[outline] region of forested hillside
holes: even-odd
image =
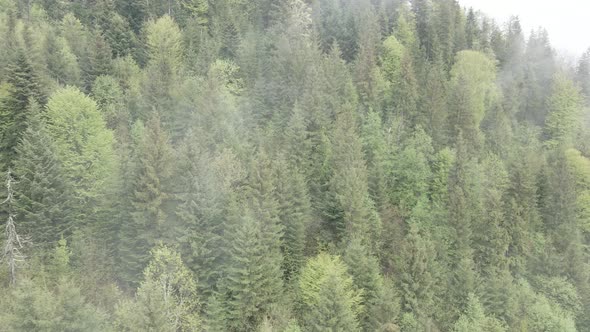
[[[475,9],[464,8],[455,0],[355,0],[0,0],[0,137],[1,203],[0,331],[179,331],[242,332],[351,331],[555,332],[590,331],[590,51],[574,64],[561,60],[552,48],[546,30],[523,31],[516,16],[501,26]]]

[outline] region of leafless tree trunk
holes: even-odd
[[[6,242],[4,248],[3,258],[7,263],[9,269],[10,283],[13,286],[16,282],[16,272],[17,264],[23,261],[24,257],[20,250],[23,246],[20,237],[16,231],[14,220],[15,215],[13,210],[14,198],[13,183],[15,182],[11,175],[11,171],[9,169],[6,177],[7,197],[1,204],[7,204],[8,219],[5,228],[5,240]]]

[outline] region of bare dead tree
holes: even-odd
[[[9,269],[10,284],[13,285],[16,283],[16,273],[17,265],[24,260],[24,255],[20,252],[23,246],[23,242],[17,232],[14,220],[15,216],[14,211],[14,194],[13,185],[15,182],[9,169],[6,177],[7,197],[1,204],[7,204],[8,219],[5,228],[5,241],[3,257],[7,264]]]

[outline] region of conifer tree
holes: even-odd
[[[308,330],[313,332],[328,331],[338,331],[349,332],[360,331],[359,326],[351,306],[351,302],[345,289],[338,276],[331,274],[326,277],[326,281],[321,286],[318,293],[318,300],[316,305],[307,315],[305,319],[305,324]]]
[[[179,204],[175,211],[179,221],[175,233],[181,248],[181,252],[187,265],[195,272],[199,280],[200,293],[207,297],[212,291],[221,272],[221,262],[222,256],[218,250],[221,246],[221,225],[223,218],[223,210],[222,205],[225,200],[220,185],[219,180],[213,171],[212,158],[201,148],[197,136],[190,130],[178,150],[178,166],[176,171],[178,182],[174,182],[179,189],[176,198]]]
[[[84,86],[86,91],[89,92],[96,78],[102,75],[109,75],[112,69],[112,51],[109,45],[100,31],[96,31],[94,36],[82,67],[83,68]]]
[[[502,332],[507,330],[496,318],[486,316],[484,309],[477,298],[472,294],[470,294],[467,306],[465,312],[454,325],[453,331],[458,332],[477,331]]]
[[[417,37],[419,44],[427,59],[432,60],[436,58],[436,53],[438,50],[438,42],[435,29],[433,23],[433,7],[431,1],[421,0],[414,0],[410,2],[412,10],[415,16]]]
[[[359,238],[352,238],[344,250],[343,261],[347,264],[349,273],[352,277],[357,288],[363,291],[362,296],[362,304],[364,309],[358,318],[364,330],[377,330],[389,321],[379,321],[384,317],[380,317],[378,313],[385,311],[386,313],[387,309],[382,302],[386,297],[385,283],[380,273],[379,263],[376,257],[361,242]]]
[[[446,125],[449,114],[446,107],[448,95],[447,94],[447,80],[443,62],[438,61],[425,69],[426,73],[423,74],[424,87],[420,94],[418,101],[418,111],[419,117],[422,121],[418,122],[431,138],[435,147],[439,147],[449,140],[448,129]]]
[[[29,118],[27,127],[16,149],[17,153],[17,158],[14,163],[14,171],[19,179],[15,186],[15,191],[18,198],[15,208],[19,217],[19,226],[27,235],[36,248],[47,250],[63,235],[69,234],[72,220],[70,205],[72,200],[71,193],[72,188],[69,180],[63,170],[58,158],[55,144],[48,133],[44,119],[42,119],[38,105],[34,103],[28,107],[35,109]]]
[[[310,157],[312,146],[310,135],[311,134],[308,129],[308,121],[302,109],[299,105],[295,105],[292,112],[284,133],[287,153],[287,158],[290,163],[296,166],[301,173],[306,176],[310,173],[311,163]]]
[[[218,294],[214,294],[209,297],[207,303],[205,313],[206,316],[205,325],[208,331],[215,332],[222,332],[227,331],[226,324],[226,319],[227,314],[226,309],[223,305],[221,298],[222,296]]]
[[[40,103],[44,102],[39,81],[26,55],[25,50],[18,47],[14,61],[7,67],[7,82],[9,85],[8,95],[0,100],[0,150],[5,151],[0,157],[0,167],[5,169],[11,166],[14,161],[16,152],[15,149],[23,132],[26,128],[29,111],[37,111],[40,109],[28,107],[32,101],[36,101]]]
[[[403,245],[400,260],[400,275],[399,284],[401,292],[402,302],[402,309],[406,312],[411,313],[422,321],[426,321],[428,317],[432,317],[436,295],[436,276],[435,263],[436,255],[434,245],[430,239],[420,234],[418,225],[411,224]]]
[[[561,144],[573,144],[580,127],[580,119],[582,110],[583,100],[580,95],[579,88],[575,86],[573,82],[562,74],[555,76],[552,91],[549,100],[549,107],[550,111],[545,124],[546,131],[549,141],[546,143],[551,147]]]
[[[340,216],[329,221],[329,226],[337,240],[349,239],[355,236],[365,237],[366,243],[376,244],[377,235],[381,226],[381,222],[375,210],[374,204],[369,195],[369,189],[367,183],[367,171],[362,150],[362,143],[356,133],[357,127],[353,113],[349,111],[339,115],[336,122],[332,140],[334,174],[330,182],[330,191],[333,196],[331,203]]]
[[[473,219],[477,212],[478,203],[470,181],[474,166],[473,161],[468,154],[461,134],[460,133],[456,148],[456,160],[450,174],[448,191],[449,199],[449,223],[452,230],[452,241],[449,248],[452,261],[450,268],[450,275],[448,294],[450,303],[453,303],[453,308],[459,311],[464,309],[467,302],[467,295],[475,289],[476,276],[473,256],[472,241],[473,231],[472,227]],[[455,316],[457,311],[448,313]]]
[[[369,192],[372,199],[375,203],[378,212],[383,214],[388,202],[387,190],[389,185],[387,178],[391,171],[391,165],[390,148],[388,145],[388,134],[383,126],[381,116],[376,112],[371,112],[366,115],[362,129],[362,133],[363,149],[365,153],[365,158],[367,162]]]
[[[584,52],[578,62],[576,69],[576,82],[580,85],[581,91],[585,98],[587,105],[590,98],[590,48],[585,52]]]
[[[311,218],[311,205],[304,176],[296,166],[289,167],[289,163],[281,159],[277,166],[277,179],[276,194],[279,206],[279,218],[283,229],[282,250],[284,259],[283,264],[283,270],[287,280],[294,278],[297,275],[305,260],[305,248],[306,244],[307,228]]]
[[[169,145],[167,135],[162,128],[158,117],[155,113],[146,125],[140,144],[138,152],[138,164],[134,173],[133,190],[131,201],[131,219],[126,221],[122,226],[122,235],[120,239],[120,248],[123,272],[123,277],[126,282],[133,283],[138,281],[138,276],[149,260],[149,250],[157,244],[158,240],[165,240],[170,238],[174,230],[169,221],[165,205],[170,198],[169,182],[172,171],[172,150]]]
[[[509,266],[506,257],[510,240],[505,221],[505,213],[506,209],[504,205],[505,200],[504,195],[508,185],[508,175],[498,157],[491,155],[482,161],[484,178],[482,186],[483,191],[482,204],[482,211],[485,217],[480,220],[473,225],[474,231],[474,258],[477,265],[483,270],[489,269],[487,272],[495,274],[497,271],[506,269]]]
[[[268,239],[269,233],[263,219],[254,210],[246,205],[239,207],[240,211],[232,211],[225,230],[227,256],[230,260],[223,277],[219,282],[220,293],[223,297],[221,299],[225,314],[225,331],[251,331],[255,329],[269,311],[271,305],[279,299],[282,292],[281,255],[271,246],[277,239]]]
[[[66,85],[80,85],[81,81],[81,72],[77,57],[73,52],[67,41],[64,37],[57,37],[53,34],[49,34],[47,41],[47,66],[51,76],[59,83]]]
[[[362,311],[361,302],[362,291],[355,290],[353,280],[348,273],[345,265],[338,256],[332,256],[321,252],[319,255],[310,259],[302,271],[299,280],[299,292],[300,314],[304,327],[311,331],[359,331],[359,323],[356,316]]]
[[[399,209],[402,216],[408,216],[417,203],[421,195],[427,192],[431,175],[431,171],[428,162],[428,156],[432,154],[433,150],[431,144],[431,140],[421,128],[417,128],[414,134],[406,140],[406,146],[394,156],[393,160],[392,173],[393,180],[391,186],[390,197],[392,201]]]
[[[177,129],[177,123],[174,121],[181,121],[181,119],[175,119],[178,110],[175,98],[173,98],[175,92],[179,87],[179,74],[182,64],[182,35],[180,29],[174,20],[169,15],[165,15],[157,20],[150,20],[145,27],[145,34],[147,50],[147,67],[144,73],[142,88],[143,95],[146,96],[143,101],[143,108],[147,111],[155,111],[159,112],[163,126],[168,129]]]
[[[197,294],[197,285],[191,272],[182,262],[180,255],[163,245],[153,250],[151,261],[144,271],[144,277],[137,291],[136,299],[132,302],[121,302],[117,309],[117,328],[127,331],[195,331],[200,329],[201,325],[199,314],[199,304]]]

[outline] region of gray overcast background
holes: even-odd
[[[511,15],[519,16],[524,31],[526,36],[534,28],[541,26],[547,29],[552,46],[559,52],[578,57],[590,46],[590,0],[563,0],[559,1],[537,0],[458,0],[462,7],[472,7],[476,10],[480,10],[496,20],[499,25],[503,25]]]

